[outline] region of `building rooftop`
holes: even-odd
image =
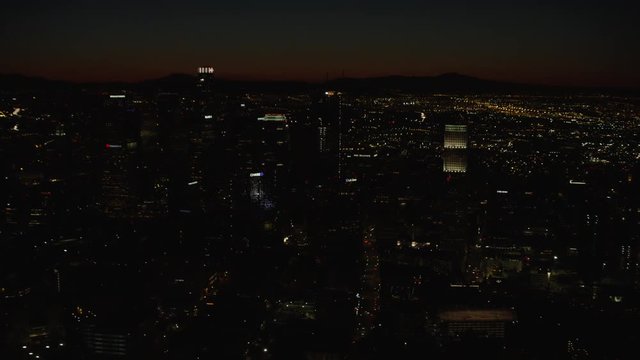
[[[453,310],[443,311],[438,314],[439,320],[447,322],[463,322],[476,321],[499,322],[506,322],[515,320],[516,316],[512,310],[504,309],[493,309],[489,310]]]
[[[280,114],[270,113],[271,114],[267,114],[263,117],[258,117],[258,121],[271,121],[282,122],[286,122],[287,120],[286,116],[284,114]]]

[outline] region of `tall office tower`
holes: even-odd
[[[146,219],[164,217],[168,214],[168,189],[169,177],[161,155],[161,145],[166,146],[160,142],[160,126],[158,112],[155,106],[149,105],[149,107],[144,107],[141,112],[140,139],[140,143],[138,156],[140,163],[137,173],[139,202],[137,206],[138,217]]]
[[[215,71],[213,67],[212,67],[206,66],[208,67],[199,67],[198,70],[198,79],[199,87],[204,87],[205,85],[209,85],[213,82]]]
[[[101,186],[101,195],[100,208],[107,217],[124,218],[135,216],[136,205],[138,201],[134,190],[137,186],[137,156],[140,133],[140,116],[132,104],[123,94],[110,95],[105,101],[102,114],[103,118],[102,129],[105,143],[100,154],[102,164],[100,180]]]
[[[452,254],[451,276],[462,281],[470,281],[467,272],[467,250],[472,241],[473,220],[471,213],[472,194],[469,189],[467,176],[450,176],[467,172],[467,161],[468,143],[467,126],[459,113],[454,112],[440,114],[444,128],[444,139],[442,159],[443,163],[443,171],[447,176],[446,184],[443,189],[442,196],[443,205],[441,209],[442,229],[442,238],[441,249]]]
[[[158,136],[162,158],[168,160],[158,165],[159,173],[164,174],[168,177],[168,212],[174,214],[187,208],[190,201],[187,190],[190,182],[189,142],[186,120],[188,116],[188,112],[185,108],[182,96],[176,93],[159,93],[156,100],[157,106]]]
[[[133,177],[134,169],[135,147],[132,147],[128,144],[124,145],[121,143],[107,143],[103,149],[101,154],[103,161],[103,165],[101,177],[102,198],[101,205],[103,213],[109,217],[120,218],[125,218],[133,216],[137,202],[134,191]]]
[[[268,114],[263,117],[258,118],[260,134],[260,162],[262,165],[261,171],[265,174],[264,182],[265,181],[266,190],[272,194],[273,199],[277,202],[277,195],[282,193],[289,188],[290,144],[289,126],[287,122],[287,117],[283,114]]]
[[[199,67],[197,74],[197,85],[198,91],[200,96],[205,97],[211,96],[213,91],[214,77],[215,72],[213,67],[208,66],[204,67]]]
[[[344,126],[342,116],[342,94],[334,91],[326,91],[318,100],[316,105],[317,117],[318,150],[324,163],[328,168],[330,176],[336,176],[341,179],[342,173],[342,163],[343,131]]]
[[[264,190],[264,180],[263,182],[264,173],[262,172],[249,173],[250,180],[249,183],[249,194],[251,201],[257,204],[264,209],[269,209],[272,207],[272,203],[268,197]]]
[[[465,173],[467,170],[467,146],[468,142],[467,129],[467,125],[451,124],[446,124],[444,134],[443,170],[446,173]]]

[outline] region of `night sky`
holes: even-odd
[[[640,8],[637,1],[553,0],[447,0],[334,0],[316,1],[290,0],[238,0],[234,1],[170,0],[2,0],[0,7],[0,73],[17,73],[78,81],[137,80],[162,76],[172,73],[192,73],[200,65],[212,65],[220,77],[240,79],[291,79],[313,81],[344,75],[351,77],[390,75],[433,75],[455,72],[496,80],[565,85],[640,85]]]

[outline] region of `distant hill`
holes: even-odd
[[[31,77],[18,74],[8,74],[6,75],[0,74],[0,92],[45,92],[65,90],[67,91],[72,89],[75,86],[71,83],[63,81],[50,80],[42,77]]]
[[[273,91],[277,92],[318,90],[330,88],[337,90],[364,93],[395,91],[418,93],[500,93],[508,92],[517,93],[559,93],[581,93],[609,92],[631,94],[640,94],[640,88],[601,88],[567,87],[521,84],[486,80],[455,73],[449,73],[436,76],[391,76],[367,78],[342,78],[331,80],[326,83],[310,83],[291,81],[242,81],[223,79],[217,79],[217,87],[222,91]],[[177,92],[184,92],[193,91],[196,80],[195,76],[184,74],[173,74],[160,78],[133,83],[118,82],[106,83],[85,83],[81,84],[13,74],[9,75],[0,75],[0,92],[39,92],[62,91],[85,89],[100,89],[105,90],[128,89],[146,92],[168,91]]]

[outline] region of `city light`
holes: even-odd
[[[262,117],[258,117],[257,121],[276,122],[286,122],[287,120],[286,116],[283,114],[266,114],[266,115]]]
[[[388,1],[367,32],[351,5],[325,4],[331,11],[327,27],[349,20],[357,35],[335,26],[322,37],[294,34],[296,51],[268,45],[287,43],[297,30],[283,16],[314,26],[326,11],[305,15],[307,6],[274,7],[267,22],[244,21],[265,9],[228,3],[218,18],[189,3],[126,7],[126,16],[146,21],[126,22],[127,34],[113,39],[100,38],[101,52],[84,37],[120,25],[104,20],[123,11],[91,11],[91,21],[66,34],[64,47],[81,56],[60,57],[47,24],[65,27],[67,22],[6,7],[11,16],[21,16],[24,29],[8,36],[31,50],[14,52],[7,70],[35,71],[39,77],[0,74],[0,107],[2,180],[0,300],[7,357],[36,358],[161,358],[488,358],[634,358],[636,331],[628,326],[637,320],[640,274],[640,103],[632,72],[616,57],[634,55],[632,38],[616,36],[616,24],[639,29],[628,7],[596,12],[594,7],[540,2],[535,9],[519,2],[498,8],[463,1],[454,11],[439,2],[406,5]],[[155,30],[155,40],[145,42],[130,26]],[[430,74],[444,68],[470,71],[486,79],[457,74]],[[180,27],[148,26],[178,14]],[[478,19],[487,24],[508,20],[509,25],[478,32]],[[439,18],[428,27],[414,26],[419,14]],[[65,19],[84,18],[72,7],[64,7]],[[474,55],[479,38],[492,51]],[[47,2],[47,13],[61,13],[60,3]],[[572,86],[527,85],[527,78],[538,85],[566,81]],[[588,88],[590,83],[633,86]],[[544,21],[568,13],[568,21]],[[594,34],[607,39],[606,52]],[[490,80],[492,73],[513,82]],[[513,26],[527,28],[523,38]],[[219,67],[197,65],[215,60]],[[580,31],[562,31],[577,23]],[[453,69],[471,61],[473,68]]]

